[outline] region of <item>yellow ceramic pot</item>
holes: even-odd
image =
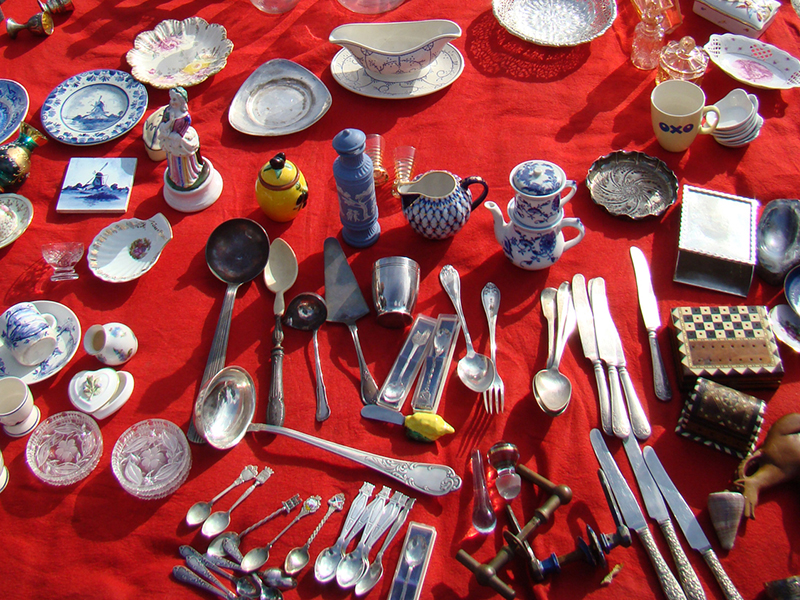
[[[256,199],[260,207],[269,218],[278,222],[286,222],[295,218],[301,209],[305,207],[308,195],[308,187],[304,176],[292,162],[286,160],[284,153],[279,153],[263,166],[259,173],[255,186]]]

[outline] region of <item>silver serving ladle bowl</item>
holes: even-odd
[[[201,392],[195,404],[194,422],[198,432],[212,446],[218,449],[228,449],[236,445],[246,434],[248,425],[252,422],[256,405],[255,392],[255,384],[247,371],[237,366],[229,366],[223,368],[212,378]]]

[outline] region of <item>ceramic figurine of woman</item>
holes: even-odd
[[[194,212],[206,208],[218,199],[222,191],[222,179],[209,160],[201,157],[199,137],[195,129],[191,126],[192,120],[188,110],[188,94],[182,86],[169,90],[170,102],[164,110],[161,122],[158,126],[156,137],[160,149],[166,153],[167,167],[164,177],[164,195],[168,204],[174,208],[183,212]]]

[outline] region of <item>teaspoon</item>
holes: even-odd
[[[204,536],[209,537],[215,536],[224,531],[229,526],[231,512],[249,496],[259,486],[268,480],[273,472],[269,467],[265,467],[258,475],[253,483],[234,503],[227,511],[222,511],[214,513],[204,522],[201,532]]]
[[[248,465],[242,471],[235,481],[224,490],[209,501],[196,503],[188,510],[185,520],[189,527],[198,525],[205,521],[210,515],[213,504],[237,486],[256,477],[257,473],[257,468],[252,465]]]
[[[407,569],[402,588],[399,598],[404,599],[409,582],[415,568],[423,562],[427,553],[428,543],[426,538],[422,535],[416,535],[409,540],[409,543],[404,553],[403,559],[407,565]]]
[[[310,559],[309,550],[311,544],[332,514],[344,509],[345,494],[339,493],[329,499],[328,504],[328,510],[318,525],[303,546],[292,549],[285,558],[284,569],[287,575],[294,576],[307,566]]]
[[[572,303],[569,283],[565,282],[560,285],[556,295],[556,309],[557,329],[555,337],[555,347],[549,343],[550,347],[547,368],[540,371],[533,377],[533,392],[536,400],[544,412],[552,416],[559,416],[566,408],[570,400],[572,387],[570,380],[558,370],[559,365],[567,339],[574,328],[576,321],[574,310]],[[552,327],[553,311],[552,292],[542,291],[542,307],[548,322],[548,329],[550,334]]]
[[[440,282],[450,298],[458,315],[467,346],[467,355],[460,360],[457,366],[457,373],[462,382],[470,389],[479,393],[486,391],[491,385],[495,371],[494,366],[490,358],[475,351],[467,327],[461,304],[461,292],[460,277],[457,270],[451,265],[445,265],[440,272]]]

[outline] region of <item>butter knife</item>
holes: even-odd
[[[659,489],[644,461],[641,448],[633,435],[622,441],[638,484],[648,515],[657,522],[666,540],[677,569],[677,576],[686,595],[689,600],[705,600],[706,596],[701,584],[684,551],[680,544],[666,505]]]
[[[647,439],[651,434],[651,427],[627,369],[627,365],[620,337],[612,318],[611,325],[613,328],[613,336],[616,346],[617,364],[617,368],[620,378],[628,410],[632,431],[637,438],[643,440]]]
[[[672,397],[672,391],[666,373],[662,356],[657,339],[657,332],[661,322],[656,299],[653,289],[649,266],[643,253],[637,246],[631,246],[630,251],[637,287],[640,311],[647,331],[653,368],[653,378],[656,397],[663,401],[669,401]]]
[[[638,504],[634,496],[607,447],[601,432],[594,428],[590,433],[590,440],[597,459],[606,476],[626,525],[636,532],[646,551],[655,570],[663,591],[668,600],[687,600],[681,588],[658,549]]]

